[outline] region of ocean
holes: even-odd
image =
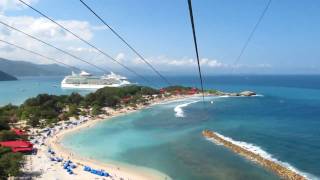
[[[60,89],[60,83],[64,77],[58,76],[49,76],[47,77],[18,77],[18,81],[0,81],[0,106],[5,105],[10,103],[16,105],[23,103],[27,98],[38,96],[36,95],[44,93],[60,95],[65,94],[70,94],[73,92],[77,92],[84,95],[93,91],[85,90],[80,90]]]
[[[67,135],[61,142],[68,148],[84,156],[108,163],[116,161],[132,165],[147,167],[160,171],[175,179],[187,180],[196,179],[280,179],[276,175],[234,153],[220,145],[215,144],[202,137],[201,131],[205,129],[213,130],[236,141],[241,141],[244,145],[249,146],[261,152],[265,152],[264,156],[271,156],[302,173],[312,179],[320,179],[320,76],[274,76],[242,75],[244,76],[218,76],[204,77],[205,87],[228,91],[234,91],[251,90],[257,92],[260,96],[252,97],[234,97],[206,98],[204,105],[199,98],[181,100],[158,105],[127,115],[114,118],[109,121],[100,122],[91,128]],[[47,92],[61,94],[71,93],[51,85],[60,83],[52,78],[50,80],[33,78],[14,82],[10,86],[4,82],[0,82],[0,93],[9,92],[0,99],[0,103],[19,103],[28,96],[44,91],[48,88]],[[172,83],[193,86],[198,83],[194,77],[185,77],[169,77]],[[24,83],[25,94],[17,94],[5,88],[19,87],[18,83]],[[32,88],[30,82],[39,82],[39,89]],[[158,86],[165,85],[159,81]],[[84,94],[89,92],[80,92]]]

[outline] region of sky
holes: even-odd
[[[193,7],[201,66],[205,75],[228,74],[318,74],[320,69],[320,26],[319,22],[320,12],[320,1],[314,0],[273,0],[270,6],[243,55],[239,61],[235,63],[236,58],[266,5],[269,0],[193,0]],[[155,68],[165,75],[186,74],[196,74],[197,70],[187,0],[99,0],[83,0],[94,10],[111,26],[145,57]],[[25,0],[26,2],[63,25],[75,33],[104,51],[122,63],[142,74],[153,74],[152,70],[146,65],[108,29],[81,4],[79,0]],[[16,0],[0,0],[0,20],[24,31],[95,64],[100,67],[110,69],[118,73],[128,74],[126,70],[77,39]],[[0,25],[0,39],[8,41],[57,59],[71,65],[91,71],[97,71],[97,69],[61,53],[51,48]],[[52,63],[50,61],[4,44],[0,42],[0,57],[12,60],[22,60],[42,64]]]

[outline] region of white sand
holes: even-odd
[[[66,149],[59,143],[63,136],[69,133],[73,132],[78,131],[83,128],[88,128],[92,126],[96,123],[103,120],[107,120],[113,117],[120,115],[126,114],[137,110],[122,109],[115,111],[111,111],[110,116],[103,115],[103,117],[96,119],[91,119],[81,124],[74,127],[68,129],[64,129],[60,131],[54,135],[49,137],[45,140],[44,145],[34,145],[38,150],[37,155],[26,155],[27,160],[25,165],[24,172],[29,173],[38,174],[38,176],[34,176],[34,179],[81,179],[133,179],[137,180],[164,179],[171,179],[167,175],[162,173],[158,171],[147,168],[128,165],[111,164],[107,164],[89,159],[84,158],[76,155],[72,152]],[[63,163],[49,160],[51,155],[47,152],[49,147],[56,153],[55,157],[61,157],[65,160],[70,160],[79,166],[73,170],[74,174],[70,176],[64,168],[63,170]],[[174,96],[167,98],[153,100],[150,105],[144,106],[140,106],[136,109],[140,109],[165,102],[190,97],[195,97],[199,95],[186,95],[184,96]],[[103,177],[96,175],[90,173],[83,170],[83,165],[89,166],[97,170],[103,170],[109,173],[112,177]]]

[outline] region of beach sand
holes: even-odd
[[[149,105],[141,105],[134,109],[125,108],[114,111],[109,111],[109,115],[103,115],[98,118],[94,118],[74,127],[62,130],[52,136],[48,137],[43,145],[35,145],[38,150],[37,155],[27,155],[24,170],[25,174],[32,174],[34,179],[135,179],[140,180],[148,179],[146,180],[171,179],[168,175],[155,170],[143,167],[113,163],[105,163],[82,157],[63,147],[60,142],[63,137],[67,134],[77,132],[84,128],[89,128],[93,126],[98,122],[108,120],[114,117],[127,114],[154,105],[187,98],[198,97],[199,93],[195,95],[174,96],[166,98],[152,100]],[[70,160],[79,166],[73,170],[74,174],[70,176],[63,167],[63,163],[49,160],[51,155],[47,152],[50,147],[56,154],[55,157],[61,157],[65,160]],[[95,175],[83,170],[84,165],[89,166],[97,170],[103,170],[109,173],[112,177],[103,177]]]

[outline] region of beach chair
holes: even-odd
[[[74,169],[74,168],[78,167],[73,163],[72,164],[71,162],[70,167]]]
[[[89,166],[84,166],[84,170],[87,171],[89,171],[90,173],[91,169]]]
[[[100,176],[102,176],[102,172],[97,170],[96,174]]]
[[[91,173],[96,174],[96,170],[92,169],[91,168]]]

